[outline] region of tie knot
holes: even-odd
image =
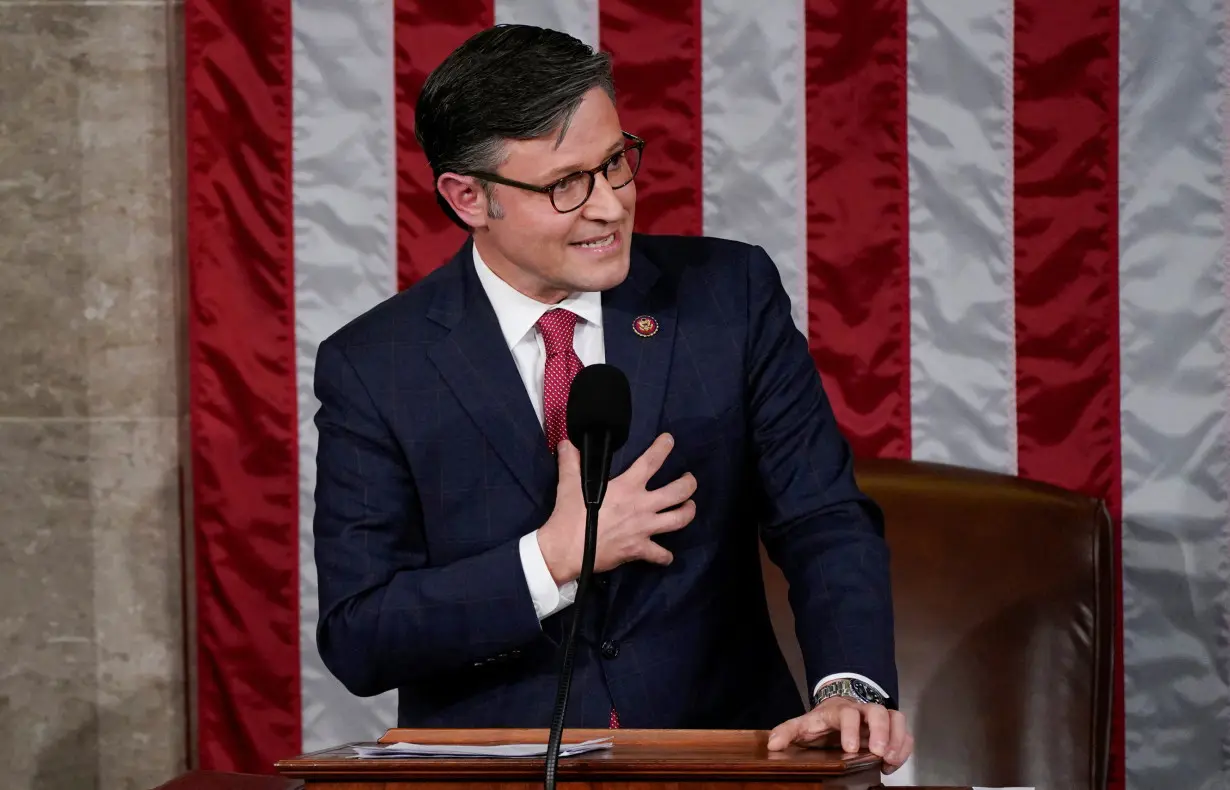
[[[567,310],[557,308],[544,313],[536,323],[543,338],[547,356],[550,357],[573,349],[574,331],[578,316]]]

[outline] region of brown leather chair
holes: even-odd
[[[1113,669],[1114,600],[1111,520],[1100,502],[1064,490],[1003,475],[920,462],[877,460],[857,464],[858,483],[884,509],[891,560],[901,707],[916,737],[913,783],[1104,789],[1107,775]],[[802,689],[802,663],[780,571],[766,561],[766,588],[778,635]]]

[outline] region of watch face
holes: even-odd
[[[865,683],[855,679],[851,679],[851,688],[858,697],[865,702],[873,702],[878,703],[881,701],[879,695]]]

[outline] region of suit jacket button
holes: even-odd
[[[606,659],[615,659],[619,654],[619,646],[618,642],[608,640],[601,645],[601,655]]]

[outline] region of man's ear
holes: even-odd
[[[488,223],[488,203],[485,191],[474,177],[462,176],[452,173],[443,173],[437,180],[436,186],[440,194],[462,221],[472,228],[485,227]]]

